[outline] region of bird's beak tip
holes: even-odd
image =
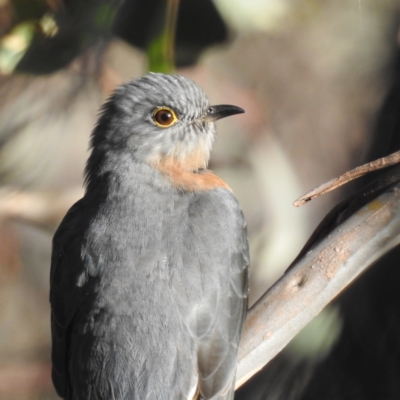
[[[239,114],[245,113],[245,110],[239,107],[231,105],[219,105],[215,106],[210,106],[207,111],[205,118],[207,121],[211,121],[213,122],[226,117],[234,115]]]

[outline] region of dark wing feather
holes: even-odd
[[[85,209],[82,199],[72,207],[64,218],[53,239],[53,247],[51,263],[50,282],[51,322],[52,346],[52,379],[57,392],[61,397],[65,397],[68,389],[67,356],[69,341],[69,328],[79,306],[86,278],[85,271],[81,255],[83,233],[89,221],[89,215],[85,215]]]

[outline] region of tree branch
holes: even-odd
[[[335,189],[355,179],[375,171],[395,165],[400,163],[400,151],[390,154],[390,155],[362,165],[339,176],[321,185],[297,199],[293,204],[294,206],[298,207],[303,205],[307,202],[317,197]]]
[[[380,195],[362,207],[347,219],[335,227],[330,233],[308,249],[262,297],[249,311],[245,324],[240,347],[236,381],[238,388],[273,358],[309,322],[339,293],[363,271],[379,258],[400,243],[400,182],[389,187]]]
[[[83,193],[83,189],[79,188],[71,189],[67,189],[63,191],[38,191],[34,192],[22,191],[20,189],[8,187],[4,187],[0,189],[0,218],[5,218],[17,220],[26,223],[35,225],[53,232],[71,205],[82,197]]]

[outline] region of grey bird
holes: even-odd
[[[179,76],[159,74],[149,74],[120,86],[103,107],[91,140],[91,152],[85,171],[86,194],[68,211],[54,237],[51,270],[52,379],[59,396],[69,400],[157,400],[232,399],[234,395],[235,375],[239,342],[247,306],[249,256],[245,221],[237,200],[226,183],[206,168],[215,134],[215,120],[243,112],[241,108],[228,105],[210,106],[202,89],[189,79]]]

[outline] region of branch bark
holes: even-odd
[[[380,257],[400,243],[400,181],[373,199],[336,227],[326,236],[309,248],[261,298],[249,311],[245,324],[240,347],[236,381],[236,388],[239,387],[264,366],[310,321],[340,292],[362,272]]]

